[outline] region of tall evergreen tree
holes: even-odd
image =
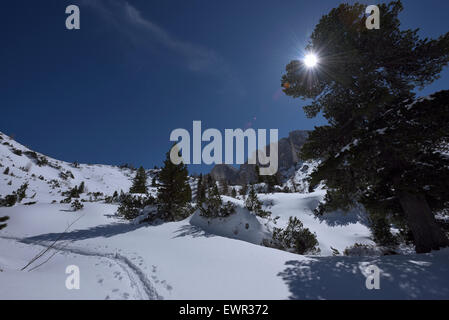
[[[148,191],[147,184],[146,186],[147,180],[147,174],[144,168],[141,166],[137,171],[135,178],[133,180],[133,184],[131,188],[130,189],[130,193],[147,193]]]
[[[287,67],[281,83],[286,94],[296,98],[312,99],[312,103],[304,108],[308,117],[315,117],[321,111],[330,124],[315,128],[301,152],[303,159],[322,159],[321,164],[312,175],[311,188],[323,180],[328,188],[325,204],[319,208],[319,214],[338,209],[348,210],[358,203],[363,204],[369,213],[379,219],[379,215],[390,221],[401,221],[412,232],[417,252],[426,252],[449,245],[449,241],[435,221],[434,214],[449,204],[447,189],[449,161],[440,151],[449,141],[449,95],[447,91],[438,93],[427,99],[416,99],[415,88],[433,83],[449,60],[449,32],[436,39],[419,39],[418,30],[400,30],[399,14],[403,9],[401,1],[394,1],[388,4],[380,4],[381,28],[377,30],[368,30],[365,25],[364,12],[367,6],[360,4],[343,4],[322,17],[311,36],[307,51],[319,53],[320,61],[316,69],[307,69],[302,61],[292,61]]]
[[[198,178],[197,187],[197,191],[196,200],[198,204],[200,204],[205,201],[206,195],[206,187],[204,179],[203,181],[203,176],[201,173]]]
[[[191,189],[188,182],[189,180],[187,166],[182,162],[177,165],[172,163],[170,156],[170,151],[166,155],[166,159],[164,162],[164,166],[159,173],[159,182],[158,197],[159,213],[161,214],[161,218],[166,221],[176,221],[187,217],[190,213],[189,202],[191,201],[192,195]]]

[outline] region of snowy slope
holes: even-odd
[[[115,216],[117,205],[102,201],[86,202],[83,211],[71,212],[69,204],[60,204],[61,193],[84,181],[89,192],[99,192],[109,196],[115,191],[128,190],[134,173],[130,170],[109,166],[80,164],[78,168],[66,162],[48,158],[50,165],[38,166],[34,158],[24,154],[32,151],[1,134],[0,145],[0,194],[4,196],[15,190],[24,182],[30,182],[26,200],[10,208],[0,207],[0,216],[9,215],[8,227],[0,232],[0,299],[279,299],[341,299],[426,298],[449,299],[448,266],[449,250],[423,255],[379,257],[331,257],[331,246],[341,251],[355,243],[372,243],[361,212],[353,212],[347,215],[337,212],[319,221],[312,213],[326,192],[320,189],[312,193],[286,193],[259,195],[266,209],[272,211],[273,217],[279,216],[277,227],[284,227],[290,216],[296,216],[317,235],[322,256],[302,256],[261,246],[261,241],[270,234],[273,223],[254,216],[246,210],[242,199],[223,198],[237,205],[236,214],[221,220],[206,220],[196,213],[185,221],[156,225],[136,224],[121,220]],[[380,291],[367,290],[365,286],[366,266],[374,263],[382,270]],[[68,290],[65,285],[68,265],[77,265],[80,270],[80,290]],[[24,271],[20,271],[34,257],[48,248],[54,242],[54,247],[47,251]],[[307,170],[299,168],[296,174],[298,185],[304,178]],[[60,174],[71,170],[73,178],[63,179]],[[2,174],[8,166],[14,176]],[[23,205],[30,201],[38,203],[32,205]]]
[[[0,265],[3,270],[0,274],[0,298],[55,299],[252,299],[366,299],[403,298],[408,299],[425,298],[448,299],[449,295],[448,264],[449,250],[423,255],[376,257],[305,257],[212,234],[192,225],[189,220],[155,226],[130,224],[111,217],[115,205],[87,204],[84,212],[68,212],[66,205],[38,205],[31,211],[20,206],[0,209],[0,215],[7,214],[11,216],[11,223],[0,235]],[[60,241],[56,250],[52,251],[32,266],[37,266],[57,251],[55,256],[41,266],[29,272],[18,271],[44,247],[57,239],[69,223],[77,219],[80,215],[84,215]],[[366,266],[375,264],[383,271],[381,275],[381,291],[366,290],[365,283]],[[81,290],[70,291],[65,288],[66,267],[73,264],[80,268]]]
[[[92,165],[82,164],[76,165],[62,161],[56,160],[39,153],[32,151],[0,132],[0,196],[4,196],[11,193],[16,190],[25,182],[29,183],[28,193],[30,197],[35,193],[38,195],[30,201],[50,202],[54,200],[58,202],[65,197],[60,194],[84,182],[88,193],[102,192],[105,196],[110,196],[116,191],[128,191],[131,185],[131,181],[135,174],[131,169],[105,165]],[[48,163],[40,166],[38,164],[38,160],[43,158],[47,159]],[[10,170],[8,175],[3,174],[7,167]],[[153,170],[149,170],[150,177]]]

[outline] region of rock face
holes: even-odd
[[[221,165],[215,165],[211,171],[210,173],[215,180],[220,181],[226,180],[227,181],[237,181],[239,173],[239,170],[235,168],[232,166],[224,164],[219,164]]]
[[[288,138],[283,138],[278,141],[278,172],[285,178],[291,170],[288,170],[295,166],[300,161],[298,155],[299,151],[306,141],[308,136],[308,131],[299,130],[290,132]],[[221,164],[214,167],[210,173],[214,179],[220,181],[225,180],[232,184],[244,184],[252,182],[255,182],[256,178],[255,165],[245,164],[241,165],[239,169],[237,169],[229,165]]]

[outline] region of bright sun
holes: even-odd
[[[309,54],[305,56],[304,60],[304,64],[309,68],[314,68],[318,63],[318,57],[314,54]]]

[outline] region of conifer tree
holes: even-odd
[[[151,186],[153,187],[157,187],[156,177],[155,175],[152,179]]]
[[[225,204],[223,204],[217,185],[215,184],[208,189],[207,196],[201,204],[199,208],[201,216],[209,218],[222,218],[227,217],[235,212],[235,207],[232,203],[228,202]]]
[[[145,169],[141,166],[137,171],[135,178],[133,180],[133,184],[131,188],[130,189],[130,193],[139,193],[143,194],[148,192],[148,189],[146,184],[147,180],[147,175]]]
[[[191,209],[189,206],[192,196],[191,188],[188,182],[189,180],[187,166],[182,162],[176,165],[170,160],[170,151],[166,155],[166,159],[163,167],[159,173],[159,182],[160,186],[158,190],[158,211],[164,221],[177,221],[186,218],[191,213]]]
[[[26,191],[28,187],[28,183],[23,183],[20,188],[16,191],[14,193],[17,197],[17,202],[21,202],[26,196]]]
[[[249,193],[247,198],[245,202],[245,206],[247,209],[255,214],[260,217],[265,218],[269,217],[272,213],[268,211],[264,211],[262,208],[262,204],[259,200],[257,196],[257,194],[253,185],[249,188]]]
[[[315,52],[321,55],[319,66],[313,70],[304,67],[303,62],[296,60],[289,64],[282,79],[282,85],[287,95],[312,100],[304,109],[308,117],[314,117],[321,112],[328,121],[328,125],[315,128],[301,152],[302,159],[322,159],[321,164],[312,175],[311,190],[323,180],[328,188],[325,204],[318,210],[320,214],[338,209],[348,210],[361,203],[371,215],[381,216],[389,222],[400,221],[412,232],[417,252],[421,253],[448,246],[449,241],[435,221],[434,214],[449,205],[449,195],[446,191],[449,177],[449,161],[442,153],[442,147],[447,146],[449,141],[449,91],[439,92],[428,99],[416,99],[415,88],[432,84],[449,61],[449,32],[436,39],[419,39],[418,30],[401,30],[398,16],[403,9],[401,1],[394,1],[388,4],[379,4],[382,28],[375,30],[368,30],[365,25],[365,6],[361,4],[342,4],[323,17],[315,28],[306,51]]]
[[[246,196],[246,195],[248,191],[248,186],[247,184],[243,184],[241,189],[240,190],[240,195],[245,196]]]
[[[203,176],[204,175],[200,174],[198,179],[197,186],[197,192],[196,199],[198,204],[200,204],[205,200],[206,194],[206,190],[205,181],[203,181]]]
[[[8,219],[9,221],[9,217],[7,216],[3,216],[5,217],[0,217],[0,230],[5,229],[3,228],[7,227],[7,224],[5,223]]]
[[[81,194],[85,192],[85,185],[84,181],[82,181],[79,186],[78,189],[78,193]]]

